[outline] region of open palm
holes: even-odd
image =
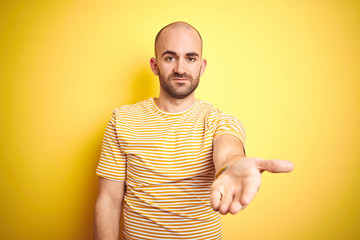
[[[240,158],[232,163],[227,170],[214,181],[211,190],[210,201],[212,206],[215,211],[218,211],[222,214],[226,214],[229,212],[235,214],[248,205],[252,200],[260,187],[262,172],[266,171],[274,173],[282,173],[291,172],[294,166],[292,162],[284,160],[266,160],[259,158]]]

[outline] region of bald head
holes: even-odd
[[[155,56],[158,57],[159,52],[159,45],[167,41],[169,34],[173,35],[177,35],[188,34],[193,40],[195,42],[200,44],[200,55],[202,52],[202,39],[200,34],[194,27],[189,24],[188,23],[179,21],[180,22],[175,22],[167,25],[160,30],[156,36],[155,41]]]

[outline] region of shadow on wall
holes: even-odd
[[[101,151],[101,148],[104,131],[105,122],[95,130],[92,131],[93,135],[89,138],[92,140],[82,147],[83,156],[87,156],[84,162],[92,166],[85,166],[85,169],[89,169],[87,176],[88,176],[88,181],[86,181],[87,197],[83,197],[83,207],[78,214],[82,216],[79,222],[80,226],[73,232],[74,236],[74,239],[92,239],[93,235],[94,211],[94,207],[98,191],[98,178],[95,173]],[[151,97],[156,97],[158,94],[158,87],[156,77],[153,75],[149,66],[139,66],[138,71],[137,71],[130,75],[129,85],[129,90],[128,99],[115,104],[119,106],[125,104],[132,104]],[[104,116],[104,121],[107,121],[109,116]],[[88,149],[93,149],[89,153]],[[79,231],[79,229],[83,229],[84,231]],[[120,239],[123,239],[122,233]],[[121,226],[123,223],[123,217],[122,219]]]
[[[85,144],[82,145],[80,156],[83,156],[85,158],[82,162],[86,165],[82,167],[84,168],[77,171],[86,171],[86,175],[82,175],[87,178],[84,188],[78,193],[83,193],[84,195],[78,197],[82,199],[82,201],[79,205],[78,212],[74,214],[74,218],[78,218],[77,225],[73,227],[71,239],[93,239],[94,219],[94,209],[98,191],[98,178],[95,173],[100,154],[103,136],[104,134],[104,126],[103,125],[95,129],[89,137],[89,141],[85,141]]]
[[[159,92],[158,87],[159,89],[158,82],[158,77],[153,74],[149,66],[142,65],[138,70],[131,79],[130,88],[131,93],[129,96],[130,103],[135,103],[148,98],[153,97],[157,97]]]

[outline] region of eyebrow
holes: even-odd
[[[167,54],[174,55],[176,56],[177,54],[173,51],[168,50],[164,52],[161,56],[163,56]],[[199,54],[195,52],[190,52],[185,54],[187,55],[185,56],[195,56],[199,57]]]
[[[176,55],[176,53],[172,51],[166,50],[168,51],[166,51],[160,56],[163,56],[167,54],[174,55]]]
[[[188,56],[195,56],[199,57],[199,54],[195,52],[191,52],[186,54]]]

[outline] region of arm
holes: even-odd
[[[99,180],[99,191],[95,207],[95,240],[118,240],[119,236],[120,228],[120,217],[122,209],[122,203],[125,190],[125,181],[116,181],[110,180],[100,177]]]
[[[265,160],[258,158],[246,158],[243,145],[241,141],[235,137],[230,135],[221,135],[213,142],[213,159],[216,172],[222,170],[224,166],[229,166],[229,168],[215,180],[212,186],[210,198],[211,204],[214,210],[224,214],[230,213],[235,214],[245,207],[250,203],[260,187],[261,181],[261,173],[264,171],[268,171],[274,173],[291,172],[293,169],[293,165],[290,161],[280,160]]]
[[[238,159],[245,158],[245,152],[244,147],[241,141],[237,138],[231,135],[229,135],[225,134],[220,136],[216,138],[213,144],[213,160],[215,167],[216,174],[217,173],[223,168],[226,166],[230,166],[232,163]]]

